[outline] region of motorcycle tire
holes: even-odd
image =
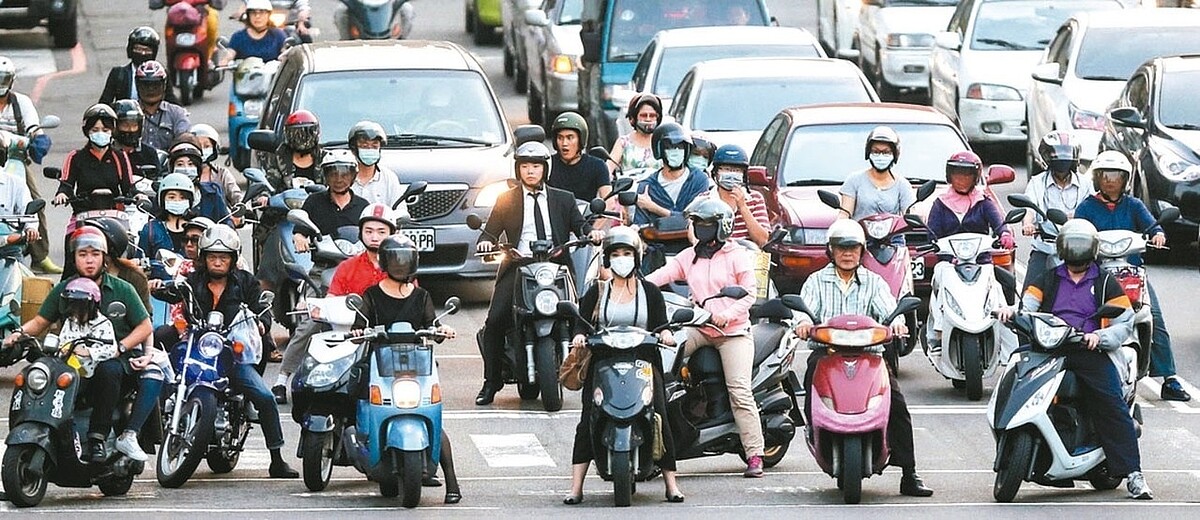
[[[389,480],[379,482],[380,494],[386,498],[393,498],[399,496],[400,491],[398,479],[392,478]]]
[[[206,462],[211,471],[215,474],[224,474],[232,472],[235,468],[240,458],[240,451],[234,450],[213,450],[208,453],[206,457]]]
[[[540,388],[538,385],[522,383],[518,383],[518,391],[519,397],[523,400],[532,400],[537,399],[540,394]]]
[[[1028,431],[1019,431],[1008,434],[1008,442],[1001,444],[1008,448],[1006,453],[997,453],[997,459],[1002,462],[995,479],[993,494],[994,498],[997,502],[1004,503],[1012,502],[1016,496],[1022,483],[1026,478],[1032,462],[1034,440]]]
[[[864,476],[863,445],[861,436],[848,436],[842,439],[841,448],[841,472],[838,478],[838,486],[842,491],[845,504],[858,504],[861,500],[862,480]]]
[[[38,505],[44,497],[48,486],[48,476],[50,468],[50,455],[37,445],[17,445],[8,447],[4,454],[0,474],[8,500],[18,507],[30,507]],[[37,452],[42,452],[40,458]]]
[[[206,457],[213,433],[213,428],[217,411],[217,400],[213,390],[199,386],[183,405],[180,423],[181,435],[167,434],[156,458],[157,481],[165,488],[178,488],[185,484],[197,468],[201,460]],[[184,448],[189,445],[195,448],[191,449]]]
[[[330,433],[321,433],[303,432],[301,436],[302,471],[304,483],[308,490],[314,492],[323,491],[327,486],[331,478],[333,466],[333,456],[336,446],[336,436]]]
[[[401,457],[402,462],[401,475],[401,481],[403,488],[402,506],[406,508],[413,508],[419,505],[422,488],[422,481],[424,469],[425,453],[417,451],[403,451]]]
[[[548,412],[555,412],[561,410],[563,405],[562,388],[558,380],[558,373],[560,365],[554,340],[550,338],[541,338],[534,349],[536,373],[536,377],[540,391],[544,410]]]
[[[98,482],[98,487],[104,496],[123,496],[127,494],[131,487],[134,480],[134,475],[106,480]]]
[[[1123,479],[1122,477],[1109,477],[1107,464],[1103,464],[1095,469],[1088,475],[1088,481],[1095,490],[1112,490],[1119,486]]]
[[[614,505],[618,507],[627,507],[631,505],[634,482],[633,471],[630,451],[620,452],[609,451],[610,467],[614,491]]]
[[[193,90],[189,88],[185,85],[181,85],[179,89],[180,91],[179,101],[181,105],[185,107],[190,106],[193,102]]]
[[[983,342],[980,336],[972,334],[964,334],[959,337],[963,366],[963,371],[966,378],[966,393],[968,400],[977,401],[983,397],[983,373],[982,354]]]

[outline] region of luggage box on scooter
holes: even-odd
[[[42,277],[30,275],[23,277],[22,284],[21,315],[21,323],[27,322],[33,319],[37,314],[42,304],[49,294],[54,284],[53,279]]]

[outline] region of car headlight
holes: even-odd
[[[47,387],[49,380],[49,376],[48,372],[40,367],[34,367],[29,370],[27,377],[27,387],[34,392],[41,392]]]
[[[494,206],[499,195],[510,189],[507,180],[490,184],[481,189],[475,200],[475,207],[489,207]]]
[[[195,348],[202,357],[210,359],[218,357],[225,343],[219,334],[211,333],[202,336],[196,343]]]
[[[337,382],[341,378],[354,362],[353,356],[349,356],[343,358],[337,359],[329,363],[321,363],[316,365],[306,377],[305,382],[307,386],[317,388],[327,386]]]
[[[1080,109],[1072,104],[1068,104],[1068,111],[1072,127],[1076,129],[1085,129],[1103,132],[1105,129],[1107,118],[1104,114],[1100,114]]]
[[[1018,90],[1009,86],[981,83],[976,83],[969,86],[966,93],[966,98],[971,99],[999,101],[1021,101],[1023,98]]]
[[[417,381],[410,379],[400,379],[393,382],[393,402],[397,408],[415,408],[420,405],[421,399],[421,386]]]
[[[910,34],[902,33],[893,33],[886,36],[886,45],[893,48],[908,47],[932,47],[934,42],[934,35],[926,33],[914,33]]]
[[[955,239],[949,240],[952,252],[957,259],[968,260],[974,259],[978,254],[983,239],[977,238],[967,238],[965,239]]]
[[[535,274],[535,279],[538,285],[544,287],[552,286],[555,280],[556,272],[554,269],[550,268],[539,269]]]
[[[1165,177],[1174,182],[1188,182],[1200,179],[1200,166],[1186,159],[1175,153],[1165,146],[1159,146],[1151,148],[1160,172]]]
[[[1070,326],[1055,326],[1039,320],[1034,320],[1034,330],[1037,342],[1043,347],[1048,348],[1053,348],[1058,346],[1066,335],[1070,330]]]
[[[1125,256],[1125,254],[1132,242],[1132,237],[1127,237],[1122,239],[1114,241],[1107,241],[1101,240],[1099,244],[1099,251],[1101,255],[1112,258]]]
[[[570,55],[558,54],[553,57],[551,61],[551,68],[554,73],[563,74],[573,74],[576,68],[575,63],[575,57]]]
[[[546,289],[537,293],[535,297],[535,309],[540,313],[544,315],[552,315],[556,313],[557,309],[557,305],[560,299],[557,293],[551,289]]]

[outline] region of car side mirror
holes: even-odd
[[[590,30],[580,31],[579,35],[583,50],[580,59],[582,63],[598,63],[601,55],[602,43],[602,34],[594,29]]]
[[[528,9],[524,13],[524,20],[527,25],[538,27],[543,27],[549,25],[549,21],[545,12],[540,9]]]
[[[987,185],[1011,183],[1015,180],[1016,172],[1011,166],[1000,164],[988,166],[986,178]]]
[[[45,178],[53,180],[60,180],[62,173],[61,169],[57,167],[44,167],[42,171]]]
[[[25,215],[31,215],[36,214],[44,209],[46,205],[46,201],[43,199],[35,199],[30,201],[27,205],[25,209]]]
[[[953,51],[957,51],[961,50],[962,44],[962,39],[960,34],[956,32],[941,32],[936,34],[934,43],[938,47]]]
[[[473,213],[467,215],[466,220],[466,224],[470,229],[474,230],[478,230],[482,228],[484,223],[483,219],[478,215]]]
[[[104,314],[109,318],[113,320],[119,319],[125,317],[127,313],[127,307],[122,301],[113,301],[108,306]]]
[[[773,184],[773,180],[770,175],[769,175],[765,166],[750,166],[747,170],[747,183],[752,186],[770,186]]]
[[[818,190],[817,194],[820,201],[827,206],[838,211],[842,209],[840,196],[833,192],[826,190]]]
[[[1057,85],[1062,85],[1063,81],[1061,74],[1061,68],[1058,63],[1050,62],[1037,65],[1032,71],[1031,76],[1035,81]]]
[[[258,151],[269,152],[276,152],[279,146],[278,138],[274,131],[267,129],[252,130],[247,138],[247,142],[250,148]]]
[[[1138,128],[1146,128],[1146,123],[1144,117],[1138,109],[1133,107],[1119,107],[1108,112],[1108,118],[1118,124],[1124,126]]]

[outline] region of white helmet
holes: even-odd
[[[865,246],[865,234],[861,225],[856,221],[849,219],[839,219],[830,226],[827,232],[827,244],[831,247],[847,247],[855,245],[860,245]]]
[[[1122,192],[1127,190],[1131,187],[1129,182],[1132,172],[1132,165],[1128,159],[1122,152],[1114,150],[1108,150],[1098,154],[1089,167],[1089,172],[1093,180],[1094,190],[1099,192],[1102,173],[1106,171],[1118,171],[1123,173],[1123,187]]]
[[[201,158],[205,162],[210,162],[216,159],[218,155],[220,146],[220,137],[215,128],[208,124],[204,123],[199,123],[192,126],[189,130],[189,132],[199,137],[206,138],[212,141],[212,147],[207,157]]]
[[[377,221],[389,225],[393,233],[396,231],[397,223],[397,216],[396,212],[386,205],[381,203],[371,203],[362,212],[358,221],[360,231],[363,224],[369,221]]]
[[[257,10],[273,11],[273,6],[270,0],[245,0],[245,11]]]
[[[8,95],[15,79],[16,69],[14,62],[6,56],[0,56],[0,96],[4,96]]]

